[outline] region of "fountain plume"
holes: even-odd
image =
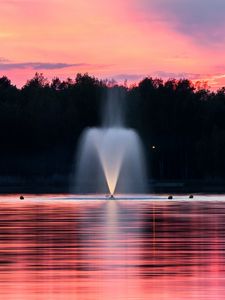
[[[119,104],[120,97],[116,93],[111,93],[108,99],[104,114],[103,127],[99,128],[91,128],[85,131],[81,138],[77,158],[76,184],[77,188],[76,192],[81,193],[110,193],[111,196],[117,193],[144,193],[146,181],[144,158],[141,142],[137,134],[134,130],[123,127],[122,112]]]

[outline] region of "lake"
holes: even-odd
[[[187,196],[177,196],[172,200],[167,200],[167,196],[148,196],[134,200],[125,199],[119,200],[106,200],[90,197],[86,199],[80,198],[75,199],[70,195],[25,195],[25,200],[19,200],[19,195],[6,195],[0,197],[0,300],[95,300],[99,299],[110,300],[123,299],[142,300],[164,300],[225,299],[225,196],[221,195],[207,196],[196,196],[193,200],[189,200]]]

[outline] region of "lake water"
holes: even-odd
[[[225,299],[225,196],[198,196],[191,200],[184,196],[178,196],[173,200],[167,200],[165,196],[152,197],[136,200],[112,200],[74,199],[70,196],[61,195],[25,196],[25,200],[20,200],[18,195],[0,196],[0,300],[95,300],[99,299],[108,300],[127,299],[148,300]]]

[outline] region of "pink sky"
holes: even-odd
[[[194,80],[207,80],[212,89],[225,85],[225,40],[223,36],[225,22],[223,17],[225,13],[225,4],[220,0],[198,0],[198,4],[193,0],[159,0],[155,1],[141,0],[116,0],[112,1],[90,0],[1,0],[0,5],[0,76],[7,75],[15,85],[21,86],[38,71],[43,73],[49,79],[55,76],[62,78],[73,77],[79,72],[87,72],[100,78],[113,78],[119,81],[127,79],[130,83],[148,76],[167,78],[176,77],[185,77]]]

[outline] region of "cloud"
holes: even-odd
[[[5,62],[9,62],[9,60],[5,59],[7,58],[1,57],[0,58],[0,63]]]
[[[223,86],[225,86],[225,74],[222,70],[224,71],[223,65],[219,66],[218,67],[218,71],[220,68],[222,72],[210,73],[199,73],[177,72],[170,72],[161,70],[157,71],[150,72],[148,75],[138,74],[119,74],[112,77],[119,82],[123,82],[125,80],[138,83],[146,77],[160,78],[164,80],[165,81],[169,79],[188,79],[192,81],[193,83],[198,82],[207,83],[209,88],[214,91],[215,91]]]
[[[194,82],[198,82],[198,81],[202,82],[206,82],[211,90],[215,91],[223,86],[225,86],[225,71],[224,73],[225,68],[221,65],[222,66],[218,66],[218,70],[221,69],[221,72],[200,74],[194,73],[185,73],[187,72],[179,73],[168,72],[162,71],[158,71],[154,72],[154,75],[158,76],[163,79],[165,80],[169,78],[181,79],[183,78],[188,79]]]
[[[115,75],[114,74],[113,79],[120,81],[128,80],[129,81],[139,81],[145,78],[146,77],[161,78],[164,80],[172,78],[179,79],[202,80],[200,79],[210,76],[209,74],[192,73],[184,72],[171,72],[160,70],[156,71],[153,71],[148,74],[121,74]]]
[[[153,72],[153,75],[161,78],[174,78],[178,79],[182,78],[193,79],[198,80],[196,79],[201,79],[204,75],[195,73],[179,72],[174,72],[160,71],[157,71]]]
[[[119,81],[128,80],[133,81],[141,79],[145,77],[147,75],[139,74],[120,74],[113,76],[113,78]]]
[[[212,44],[220,44],[225,41],[224,31],[225,27],[225,1],[223,0],[160,0],[154,1],[145,0],[141,1],[138,1],[137,5],[144,15],[149,14],[155,12],[158,18],[167,23],[176,30],[182,33],[187,35],[192,38],[201,43]]]
[[[62,69],[72,67],[79,67],[84,66],[87,64],[81,63],[74,64],[60,63],[51,63],[33,62],[14,63],[8,62],[3,58],[1,59],[0,57],[0,71],[10,70],[17,69],[29,69],[38,70],[47,70]]]

